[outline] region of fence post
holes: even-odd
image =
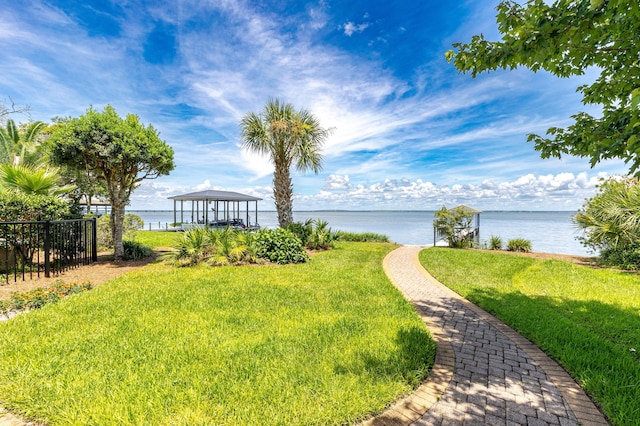
[[[44,261],[45,277],[50,278],[50,220],[45,220],[43,229],[44,233]]]
[[[93,262],[97,262],[97,220],[94,216],[94,218],[92,218],[92,231],[91,229],[92,235],[92,239],[91,237],[92,243],[91,250],[92,252],[91,257]]]

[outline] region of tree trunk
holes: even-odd
[[[125,211],[125,207],[126,203],[119,200],[111,200],[112,208],[110,220],[111,224],[112,238],[114,246],[114,260],[121,260],[124,254],[124,249],[122,237],[123,237],[123,226]]]
[[[286,227],[293,222],[292,207],[293,187],[288,166],[276,163],[275,168],[273,181],[274,185],[273,189],[278,219],[280,227]]]

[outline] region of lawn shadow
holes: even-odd
[[[362,351],[358,359],[351,365],[337,365],[334,370],[338,374],[345,374],[351,372],[365,371],[369,374],[378,377],[388,378],[401,377],[404,382],[413,387],[417,386],[427,377],[433,366],[435,358],[435,344],[428,330],[424,327],[414,326],[409,328],[403,328],[398,331],[395,341],[396,350],[384,353],[369,351]]]

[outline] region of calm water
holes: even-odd
[[[509,211],[487,211],[480,214],[480,241],[486,241],[493,235],[500,236],[504,243],[513,238],[523,238],[531,241],[533,251],[541,252],[581,255],[590,254],[576,239],[577,231],[570,219],[576,212],[531,212]],[[332,229],[353,232],[373,232],[387,235],[394,242],[411,245],[433,244],[433,211],[307,211],[294,213],[294,220],[301,221],[308,219],[321,219],[327,221]],[[166,223],[173,222],[173,211],[127,211],[140,215],[145,222],[145,229],[157,229],[159,224],[163,229]],[[258,223],[263,227],[272,228],[277,226],[277,216],[275,211],[258,212]],[[255,212],[250,212],[250,222],[255,220]]]

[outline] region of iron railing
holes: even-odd
[[[43,276],[48,277],[57,275],[67,270],[97,261],[97,237],[96,218],[71,220],[27,222],[0,222],[0,277],[5,281],[23,279]]]

